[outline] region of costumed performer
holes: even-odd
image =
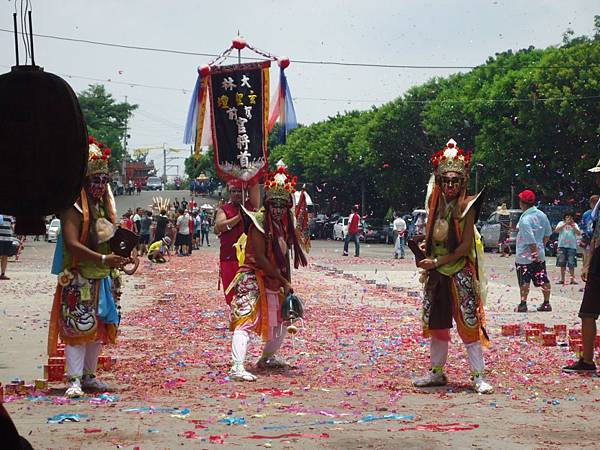
[[[261,357],[256,366],[261,369],[285,368],[288,364],[275,356],[287,334],[287,327],[283,326],[281,314],[282,302],[292,290],[290,256],[293,251],[295,269],[308,263],[300,242],[301,238],[297,234],[293,212],[293,202],[292,195],[295,191],[296,179],[291,178],[284,167],[279,167],[277,171],[268,175],[265,184],[264,206],[256,214],[243,209],[244,213],[251,219],[244,251],[239,251],[240,267],[228,290],[235,293],[230,305],[230,329],[233,333],[232,342],[232,357],[233,363],[230,373],[231,379],[239,381],[256,381],[256,376],[246,370],[244,366],[249,338],[249,332],[253,331],[262,338],[265,343]]]
[[[239,267],[235,248],[234,246],[245,231],[240,207],[242,202],[242,183],[237,180],[230,180],[227,184],[229,196],[229,201],[217,208],[214,230],[218,235],[220,240],[220,280],[223,286],[224,292],[226,292],[231,282],[234,278]],[[244,207],[249,211],[257,211],[260,205],[260,192],[258,184],[254,184],[248,188],[248,197],[245,202]],[[234,293],[230,291],[224,295],[228,306],[230,304]]]
[[[482,264],[483,248],[480,237],[474,225],[477,220],[483,200],[483,191],[475,196],[467,196],[468,177],[471,155],[458,148],[455,141],[451,139],[444,148],[432,156],[434,171],[426,202],[428,213],[424,246],[426,257],[417,265],[426,271],[422,315],[424,336],[431,338],[430,350],[431,370],[425,377],[415,380],[414,385],[418,387],[440,386],[448,384],[443,370],[447,357],[453,318],[456,324],[458,333],[465,345],[472,374],[473,388],[479,393],[493,393],[493,388],[484,378],[483,346],[490,344],[485,328],[484,302],[486,293],[486,281]]]
[[[115,343],[119,318],[117,307],[120,295],[119,269],[130,260],[111,253],[109,241],[114,234],[117,219],[114,199],[109,182],[109,167],[110,149],[90,138],[88,165],[84,185],[75,204],[67,210],[60,212],[61,231],[56,247],[52,272],[58,275],[58,283],[55,294],[49,329],[48,352],[50,356],[55,356],[58,334],[65,345],[65,357],[68,382],[67,397],[79,397],[84,394],[81,388],[106,391],[109,386],[96,378],[97,361],[103,344]]]

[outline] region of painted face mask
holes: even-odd
[[[95,174],[90,178],[88,186],[89,192],[94,200],[98,200],[102,198],[106,191],[109,178],[108,174],[103,174]]]
[[[285,210],[287,207],[287,203],[288,202],[277,199],[278,200],[271,200],[269,206],[273,219],[280,220],[283,215]]]
[[[442,189],[447,200],[452,200],[456,198],[459,194],[462,187],[463,179],[462,177],[454,175],[443,175],[441,178]]]

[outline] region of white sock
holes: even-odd
[[[430,344],[430,359],[432,368],[443,368],[447,361],[449,342],[432,337]]]
[[[247,332],[243,330],[235,330],[233,334],[232,341],[232,358],[234,365],[240,364],[243,365],[245,360],[249,338],[249,336]]]
[[[84,375],[91,375],[96,373],[98,358],[100,353],[102,349],[102,343],[98,342],[92,342],[85,345],[85,356],[83,370]]]
[[[75,377],[77,378],[81,378],[83,374],[84,365],[84,361],[86,353],[86,345],[65,345],[65,356],[67,376],[69,378]]]
[[[483,374],[485,369],[485,365],[483,357],[483,351],[482,346],[480,342],[474,342],[467,345],[466,346],[469,362],[472,372],[475,373]]]
[[[267,357],[274,356],[280,348],[287,334],[287,327],[283,326],[284,327],[277,326],[272,329],[272,338],[266,343],[264,347],[262,356]]]

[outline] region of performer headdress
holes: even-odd
[[[284,165],[280,167],[275,171],[267,174],[264,185],[265,187],[265,202],[269,202],[273,201],[278,202],[285,202],[291,206],[292,204],[292,194],[296,192],[295,188],[297,181],[297,177],[291,177]]]
[[[469,172],[469,167],[472,155],[472,152],[466,152],[462,149],[458,147],[456,141],[450,139],[444,148],[433,155],[431,159],[436,177],[448,172],[456,172],[461,174],[465,177],[467,177]]]
[[[86,175],[89,176],[99,173],[109,174],[109,159],[112,151],[104,144],[97,141],[94,137],[90,136],[89,139],[89,150],[87,170]]]

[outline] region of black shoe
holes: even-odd
[[[517,310],[517,312],[528,312],[527,302],[522,302],[518,305]]]
[[[537,309],[537,311],[542,312],[551,312],[552,310],[552,308],[549,302],[543,302]]]
[[[569,373],[592,373],[596,372],[596,367],[595,363],[587,363],[580,357],[579,361],[574,364],[567,366],[562,367],[562,371]]]

